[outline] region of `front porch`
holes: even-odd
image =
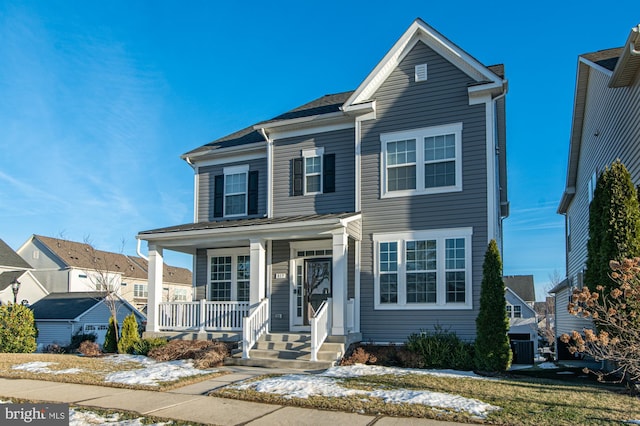
[[[296,333],[308,336],[308,352],[292,354],[281,348],[272,357],[316,361],[327,339],[345,342],[356,339],[359,332],[358,310],[359,282],[356,260],[359,249],[360,214],[316,215],[309,218],[297,217],[274,226],[273,220],[255,219],[191,224],[186,228],[176,227],[142,233],[137,237],[149,242],[149,293],[146,335],[162,335],[178,338],[204,339],[215,338],[240,342],[243,360],[265,357],[264,346],[270,334]],[[161,302],[163,255],[164,248],[194,254],[194,294],[197,300],[190,302]],[[307,270],[316,269],[323,264],[329,275],[319,292],[312,294],[315,287],[308,286]]]

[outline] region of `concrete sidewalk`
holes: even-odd
[[[144,416],[153,416],[198,423],[217,425],[336,425],[348,424],[354,426],[363,425],[389,426],[394,425],[426,425],[439,426],[456,425],[454,423],[414,418],[398,418],[281,406],[205,396],[210,391],[234,382],[274,371],[247,367],[224,368],[230,370],[230,374],[173,390],[164,392],[125,389],[111,387],[62,383],[22,379],[8,379],[0,378],[0,398],[16,398],[28,400],[70,404],[76,406],[101,408],[134,412]],[[286,375],[289,371],[277,371]],[[297,373],[302,371],[291,371]]]

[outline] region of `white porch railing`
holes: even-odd
[[[243,357],[245,359],[250,359],[249,352],[261,336],[269,330],[269,298],[264,298],[251,314],[243,318],[243,323],[242,327],[243,331],[243,339],[242,343]]]
[[[324,300],[313,318],[310,319],[311,333],[311,361],[317,361],[317,355],[321,347],[328,335],[332,327],[332,299],[330,298]]]
[[[233,301],[225,302],[216,302],[201,300],[193,302],[163,302],[159,304],[159,329],[167,331],[197,330],[202,331],[238,331],[242,329],[242,318],[248,314],[249,308],[249,302],[237,302]]]

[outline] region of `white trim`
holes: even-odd
[[[256,153],[254,154],[248,154],[236,155],[231,157],[215,158],[207,160],[199,161],[196,167],[200,168],[210,166],[220,165],[234,163],[246,162],[250,161],[263,159],[268,156],[264,153]]]
[[[233,161],[233,159],[247,152],[254,151],[259,151],[265,148],[265,141],[223,148],[214,148],[190,154],[185,154],[181,155],[181,158],[191,165],[197,164],[201,164],[205,161],[199,161],[198,158],[203,157],[217,157],[215,158],[223,157],[228,158],[226,162]]]
[[[374,244],[374,310],[468,310],[473,308],[472,261],[472,243],[473,228],[467,227],[465,228],[457,228],[430,230],[413,231],[398,233],[379,233],[372,236]],[[437,240],[437,279],[436,288],[437,294],[435,303],[406,303],[406,270],[404,263],[407,241],[424,240],[433,240]],[[445,280],[446,264],[446,254],[445,239],[465,238],[465,303],[446,303],[446,285]],[[397,265],[398,303],[380,304],[380,278],[379,247],[381,242],[397,242]]]
[[[244,165],[232,166],[223,168],[224,179],[223,186],[223,218],[243,217],[248,215],[248,196],[249,190],[248,186],[249,174],[249,165]],[[227,196],[239,195],[243,193],[235,193],[227,194],[227,177],[233,175],[244,175],[244,208],[243,212],[234,214],[227,214]]]
[[[324,164],[324,147],[319,147],[319,148],[303,150],[302,152],[303,160],[303,195],[313,195],[322,194],[324,189],[323,186],[323,182],[324,178],[323,174]],[[320,171],[317,173],[307,174],[307,159],[318,158],[320,159]],[[308,186],[307,181],[307,177],[319,176],[319,190],[310,192],[307,189]]]
[[[355,125],[354,140],[355,138],[354,154],[355,170],[354,189],[355,193],[354,208],[355,211],[360,211],[361,207],[361,147],[362,143],[361,139],[362,125],[362,120],[356,118]]]
[[[428,80],[428,63],[425,63],[421,64],[415,65],[414,72],[414,81],[417,82],[423,82]]]
[[[206,293],[204,297],[205,300],[211,300],[211,257],[231,257],[231,277],[230,301],[238,301],[237,286],[237,260],[238,256],[250,256],[250,247],[236,247],[234,248],[212,249],[207,249],[207,280],[205,289]]]
[[[324,155],[324,147],[318,147],[316,148],[306,149],[302,150],[302,156],[305,157],[313,157],[320,156]]]
[[[381,168],[380,178],[381,198],[388,198],[428,194],[456,192],[462,191],[462,136],[463,124],[461,122],[442,125],[380,134],[381,148],[380,160]],[[438,187],[426,188],[424,184],[425,178],[424,140],[426,137],[441,136],[439,135],[454,134],[455,138],[455,185]],[[387,145],[392,142],[411,139],[415,140],[416,146],[416,158],[415,162],[416,170],[416,189],[389,191],[387,189]]]
[[[223,174],[225,175],[247,173],[249,172],[249,165],[238,165],[236,166],[232,166],[224,167],[223,170]]]
[[[199,214],[199,179],[200,176],[199,171],[197,166],[195,167],[194,180],[194,222],[198,222],[199,220],[198,214]]]

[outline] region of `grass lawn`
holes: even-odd
[[[60,382],[117,387],[131,389],[138,389],[163,391],[195,383],[225,374],[221,372],[216,372],[191,376],[171,381],[161,382],[157,386],[139,385],[109,382],[105,381],[106,376],[110,373],[141,369],[142,365],[136,361],[116,363],[109,361],[104,357],[87,357],[65,354],[42,354],[38,353],[24,354],[2,353],[0,357],[0,377],[7,378],[33,379]],[[43,373],[14,369],[15,366],[32,362],[46,362],[51,364],[46,366],[53,372]],[[78,369],[82,372],[74,373],[67,373],[62,370]],[[62,372],[56,375],[55,372]]]
[[[564,425],[619,424],[624,421],[640,419],[640,398],[626,394],[623,388],[585,382],[580,383],[520,376],[511,376],[493,380],[441,377],[418,374],[399,375],[364,376],[337,380],[342,387],[365,390],[386,389],[426,390],[463,396],[501,407],[501,410],[491,412],[485,419],[476,418],[467,413],[415,404],[403,403],[399,404],[389,403],[379,399],[359,395],[336,398],[332,397],[313,396],[308,398],[286,398],[280,395],[228,388],[217,391],[211,395],[262,402],[345,411],[396,416],[421,417],[462,422],[475,423],[518,425]]]

